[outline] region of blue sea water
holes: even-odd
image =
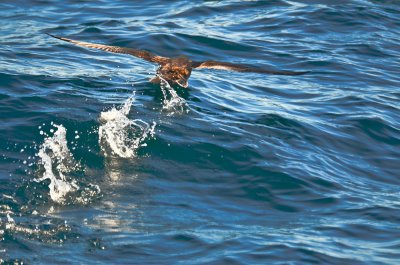
[[[1,1],[0,9],[0,263],[9,264],[364,264],[400,264],[400,2],[387,0],[329,1],[282,0],[264,1],[57,1],[36,0],[32,1]],[[45,32],[83,41],[143,49],[168,57],[183,55],[197,61],[210,59],[251,65],[271,69],[312,72],[299,76],[281,76],[202,69],[194,70],[187,89],[149,83],[157,66],[135,57],[82,48],[51,38]]]

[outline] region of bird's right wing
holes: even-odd
[[[300,75],[308,73],[309,72],[302,71],[304,72],[282,71],[278,71],[260,68],[257,68],[249,66],[239,64],[223,62],[214,61],[212,60],[207,60],[209,61],[197,62],[193,62],[192,65],[193,68],[199,68],[197,69],[204,68],[221,70],[225,70],[241,72],[250,72],[267,74],[280,75]]]
[[[57,39],[72,43],[76,45],[91,48],[97,49],[109,52],[116,53],[126,54],[141,58],[147,61],[156,63],[161,64],[163,64],[169,60],[169,58],[155,55],[147,51],[128,48],[116,46],[111,46],[105,45],[86,42],[78,41],[66,38],[55,36],[51,34],[47,33],[48,35]]]

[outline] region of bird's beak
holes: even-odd
[[[178,84],[178,85],[184,88],[187,88],[188,86],[188,80],[187,80],[183,78],[175,82]]]

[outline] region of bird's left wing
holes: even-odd
[[[290,71],[278,71],[260,68],[257,68],[249,66],[238,64],[233,63],[221,62],[210,60],[206,61],[200,62],[194,62],[192,63],[192,67],[197,69],[206,68],[210,69],[225,70],[241,72],[250,72],[267,74],[278,75],[302,75],[308,73],[307,71],[301,71],[303,72],[297,71],[296,72]]]

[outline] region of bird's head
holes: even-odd
[[[180,57],[176,58],[172,58],[168,63],[161,65],[157,72],[160,77],[173,84],[176,84],[182,87],[186,88],[188,85],[188,80],[191,74],[192,68],[191,61],[183,57]]]

